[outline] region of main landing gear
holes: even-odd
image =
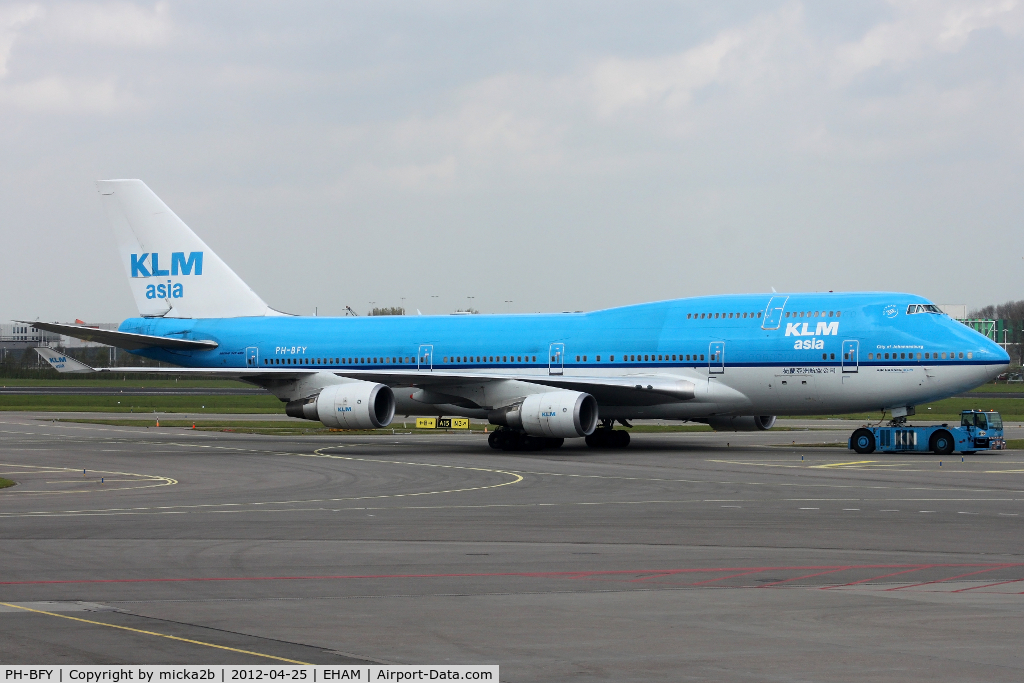
[[[602,420],[602,426],[585,438],[586,444],[592,448],[604,448],[608,449],[615,448],[626,448],[630,442],[630,435],[627,431],[613,429],[613,420]]]
[[[498,428],[488,436],[488,444],[494,449],[509,451],[535,451],[560,448],[564,442],[564,438],[535,437],[516,430],[505,428]]]

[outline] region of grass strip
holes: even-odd
[[[127,376],[115,378],[86,378],[81,375],[56,378],[0,378],[0,387],[48,387],[71,388],[216,388],[255,388],[252,384],[233,380],[199,379],[143,379]]]
[[[952,398],[916,406],[916,415],[909,418],[912,423],[915,419],[924,420],[943,421],[959,424],[961,411],[973,409],[984,410],[994,410],[1000,413],[1004,421],[1024,421],[1024,399],[1008,398],[1000,398],[993,391],[993,396],[977,399],[973,398],[969,399]],[[882,417],[881,412],[851,414],[803,416],[786,416],[785,419],[827,419],[834,418],[865,421],[879,421]],[[889,419],[888,413],[884,419]]]
[[[0,489],[1,489],[13,486],[17,483],[16,482],[5,478],[0,477]]]
[[[283,405],[274,395],[210,396],[104,396],[0,394],[0,411],[94,412],[147,413],[186,413],[191,414],[212,413],[283,413]]]

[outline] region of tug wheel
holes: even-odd
[[[933,434],[930,440],[929,448],[934,453],[940,455],[947,455],[953,452],[955,447],[954,440],[951,434],[946,431],[938,431]]]
[[[874,452],[876,447],[875,438],[871,431],[864,428],[862,428],[855,431],[851,438],[851,442],[853,449],[859,454],[869,454]]]

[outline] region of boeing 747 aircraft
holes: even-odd
[[[527,449],[561,446],[564,438],[583,437],[593,447],[622,447],[629,443],[629,433],[612,427],[635,419],[692,420],[725,430],[771,429],[776,416],[888,411],[897,424],[922,403],[945,398],[982,384],[1008,368],[1009,357],[1000,346],[946,315],[921,296],[894,292],[757,294],[710,296],[669,300],[584,313],[513,315],[396,316],[328,318],[287,315],[270,307],[140,180],[105,180],[97,183],[140,314],[110,332],[79,325],[30,322],[37,328],[116,346],[138,355],[180,366],[161,370],[238,379],[265,388],[286,403],[286,413],[337,428],[378,428],[388,425],[396,414],[480,418],[500,427],[489,438],[494,448]],[[61,371],[154,372],[154,368],[91,368],[47,349],[38,352]]]

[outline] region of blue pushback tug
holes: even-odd
[[[856,430],[849,439],[848,447],[860,454],[869,454],[878,451],[887,453],[906,452],[931,452],[942,455],[947,455],[955,451],[968,454],[983,450],[1001,450],[1005,448],[1002,419],[998,412],[992,411],[967,410],[962,412],[960,427],[951,427],[947,424],[916,427],[904,424],[864,427]]]

